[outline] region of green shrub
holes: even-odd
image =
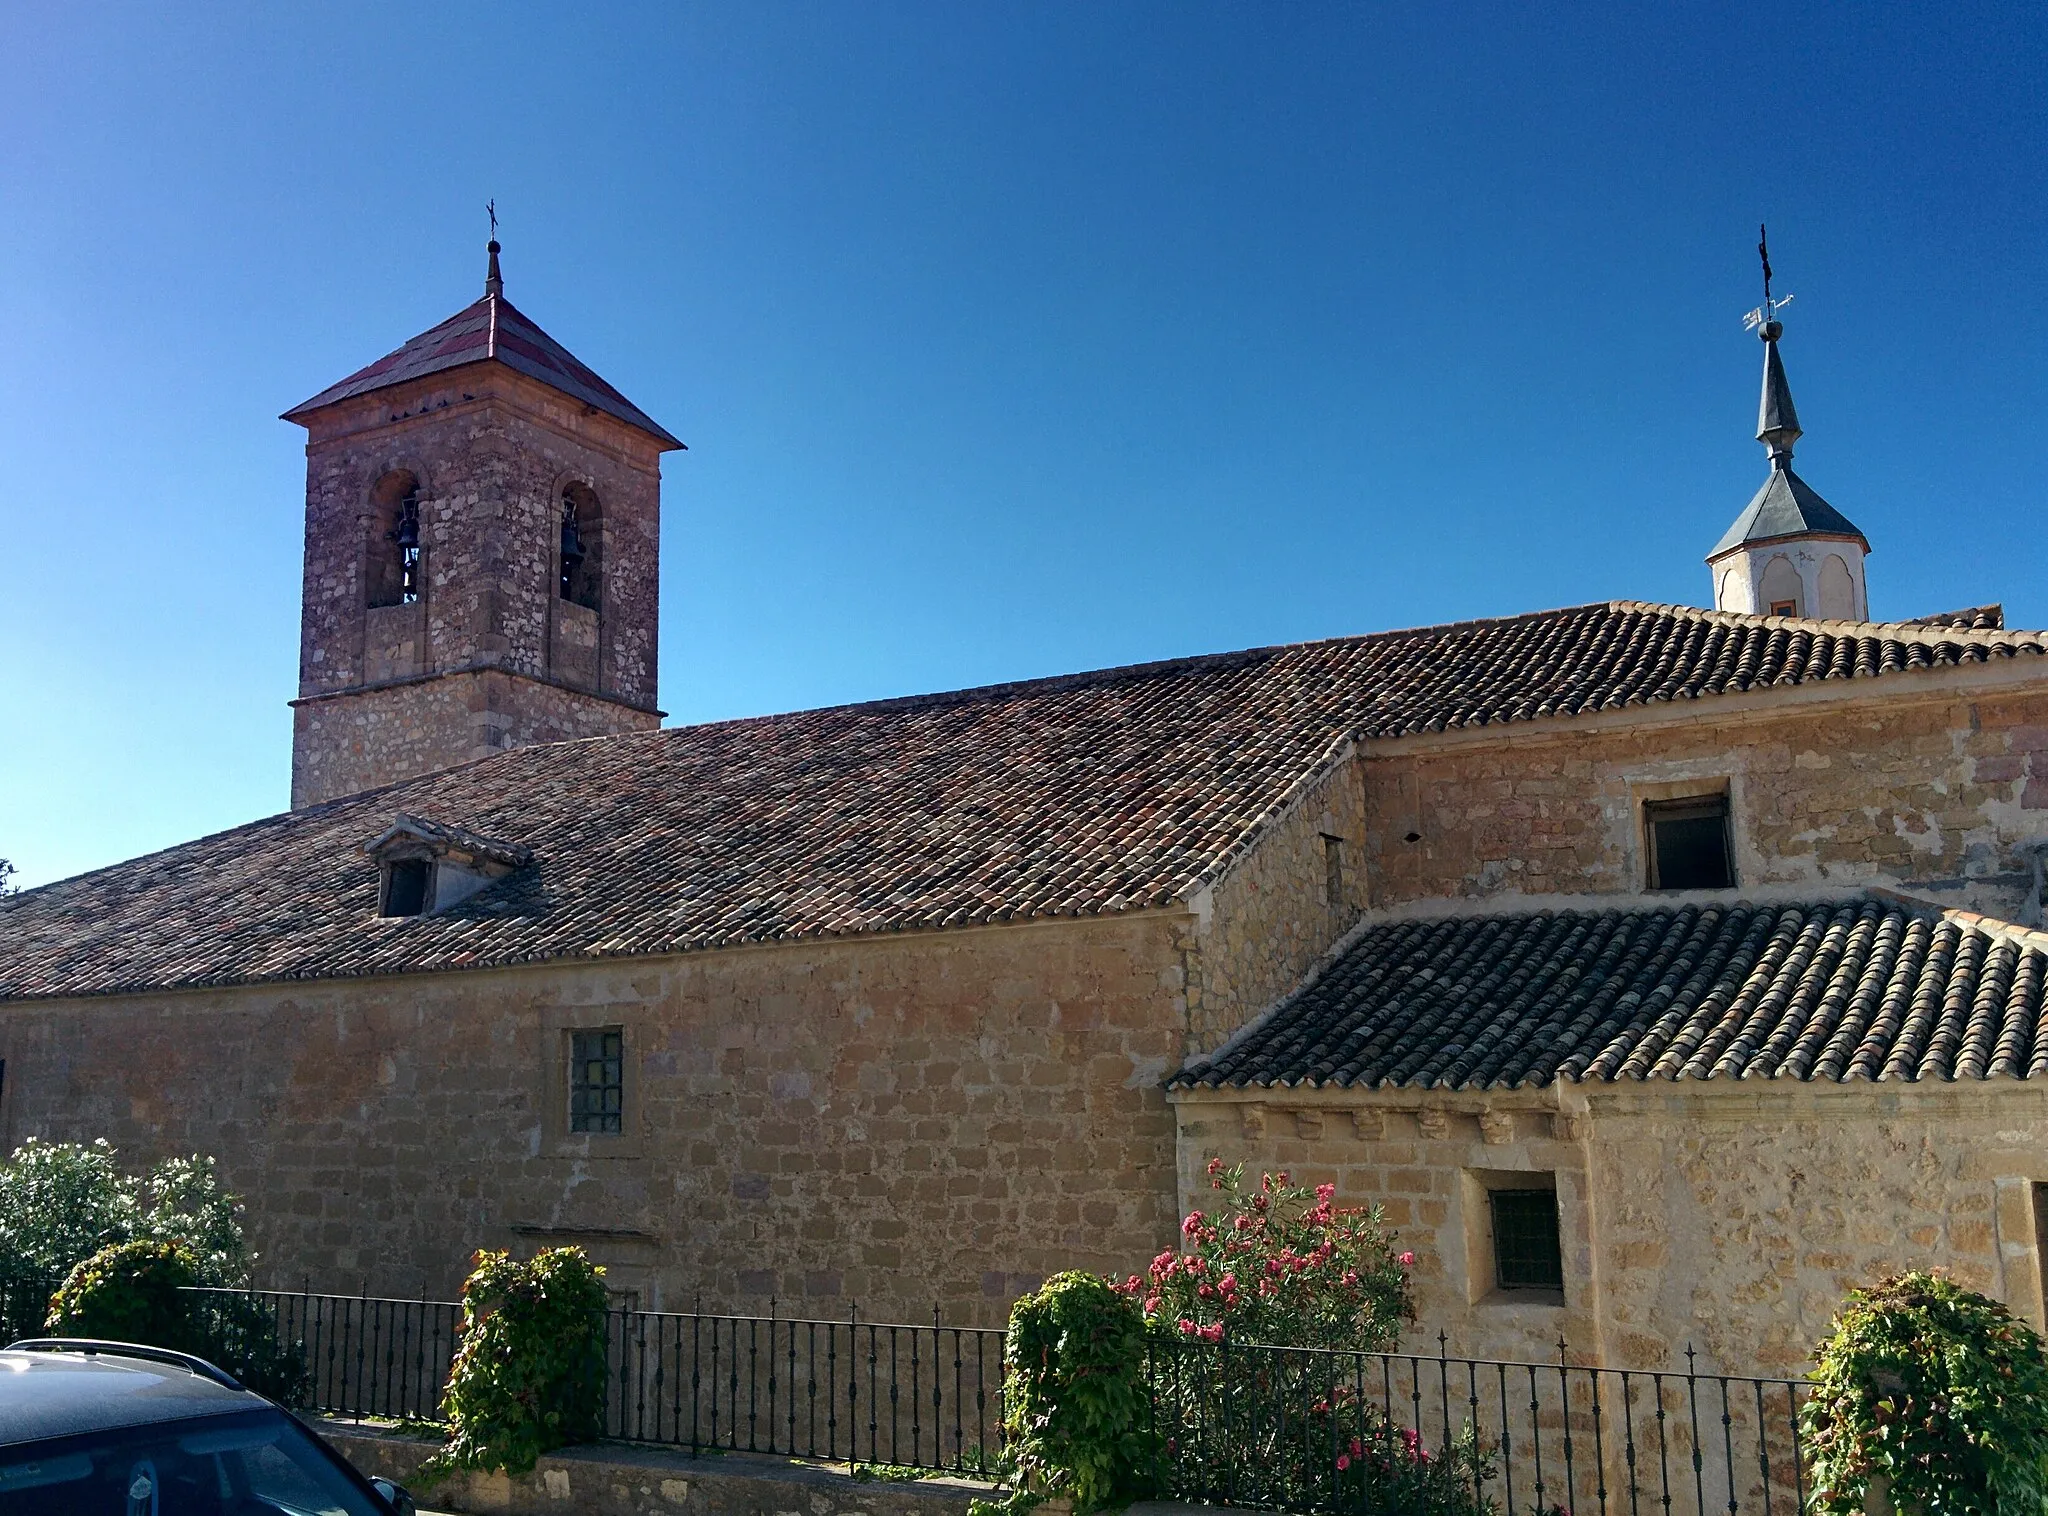
[[[180,1243],[190,1255],[198,1283],[225,1286],[246,1284],[253,1261],[243,1239],[239,1200],[222,1190],[211,1158],[165,1159],[140,1176],[121,1173],[115,1150],[103,1140],[88,1144],[49,1144],[31,1138],[0,1166],[0,1334],[7,1341],[41,1331],[54,1292],[77,1265],[110,1245],[142,1240]]]
[[[2048,1368],[2040,1337],[1999,1303],[1932,1273],[1908,1273],[1849,1295],[1819,1353],[1810,1396],[1799,1413],[1815,1488],[1810,1507],[1819,1516],[1860,1516],[1871,1480],[1883,1479],[1900,1510],[1917,1507],[1931,1516],[1983,1516],[2048,1508]]]
[[[196,1282],[196,1259],[180,1245],[147,1239],[108,1246],[76,1265],[52,1298],[44,1328],[49,1335],[106,1339],[150,1345],[196,1353],[203,1348],[184,1291]]]
[[[1014,1516],[1047,1497],[1067,1496],[1080,1514],[1149,1493],[1155,1466],[1144,1365],[1144,1324],[1136,1304],[1106,1280],[1085,1272],[1058,1274],[1013,1307],[1005,1351],[1005,1427],[1015,1494],[1001,1508],[977,1501],[977,1512],[1005,1509]]]
[[[453,1432],[449,1442],[424,1471],[430,1484],[462,1468],[525,1474],[550,1450],[601,1437],[604,1425],[607,1299],[601,1270],[578,1247],[543,1250],[530,1262],[516,1261],[504,1252],[478,1252],[463,1288],[461,1337],[441,1404]]]

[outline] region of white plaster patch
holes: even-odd
[[[572,1498],[569,1475],[567,1471],[562,1469],[548,1469],[543,1471],[543,1481],[546,1492],[550,1499],[565,1500]]]

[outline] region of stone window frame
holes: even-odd
[[[1741,776],[1725,771],[1672,779],[1632,779],[1628,781],[1629,833],[1633,854],[1630,873],[1644,893],[1664,893],[1654,882],[1654,846],[1650,831],[1650,807],[1654,804],[1678,801],[1726,799],[1726,845],[1732,889],[1740,888],[1747,872],[1742,821],[1743,813]]]
[[[1343,909],[1348,904],[1349,866],[1345,853],[1348,839],[1337,833],[1322,831],[1319,835],[1323,846],[1324,860],[1324,887],[1325,903],[1335,909]]]
[[[646,1117],[638,1064],[645,1045],[645,1032],[634,1007],[615,1003],[550,1009],[541,1016],[539,1084],[542,1152],[548,1156],[600,1159],[636,1159],[644,1157]],[[622,1033],[622,1130],[615,1134],[570,1130],[572,1034],[616,1027]]]
[[[1487,1308],[1565,1309],[1574,1282],[1567,1263],[1575,1218],[1568,1207],[1557,1169],[1509,1169],[1465,1168],[1460,1171],[1460,1193],[1466,1257],[1466,1303]],[[1564,1287],[1556,1291],[1526,1288],[1505,1289],[1498,1287],[1491,1192],[1546,1189],[1556,1196],[1560,1267]]]

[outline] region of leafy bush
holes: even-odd
[[[52,1298],[44,1328],[49,1335],[108,1339],[196,1352],[204,1348],[183,1291],[196,1283],[196,1265],[191,1253],[175,1243],[140,1240],[106,1247],[77,1265]]]
[[[1247,1192],[1243,1170],[1212,1159],[1208,1171],[1217,1206],[1190,1214],[1181,1225],[1186,1252],[1162,1251],[1144,1277],[1130,1276],[1117,1289],[1139,1305],[1148,1327],[1151,1392],[1164,1481],[1175,1494],[1300,1510],[1369,1509],[1433,1516],[1479,1516],[1493,1508],[1482,1492],[1496,1470],[1471,1429],[1438,1447],[1394,1421],[1359,1388],[1378,1380],[1378,1368],[1349,1355],[1391,1351],[1412,1314],[1411,1253],[1397,1252],[1377,1209],[1339,1208],[1333,1186],[1297,1187],[1285,1172],[1265,1175]]]
[[[604,1425],[607,1299],[602,1271],[578,1247],[542,1250],[531,1262],[516,1261],[504,1252],[478,1251],[463,1289],[461,1335],[441,1407],[454,1433],[445,1448],[423,1470],[430,1484],[462,1468],[528,1474],[542,1455],[557,1448],[601,1437]]]
[[[1086,1272],[1058,1274],[1014,1305],[1005,1349],[1005,1427],[1015,1494],[1000,1506],[976,1501],[976,1515],[1003,1509],[1015,1516],[1050,1496],[1067,1496],[1082,1514],[1150,1491],[1155,1463],[1144,1369],[1144,1323],[1134,1304],[1111,1283]]]
[[[1821,1348],[1811,1394],[1799,1413],[1815,1486],[1810,1508],[1820,1516],[1860,1516],[1871,1481],[1882,1478],[1900,1510],[1918,1507],[1933,1516],[1986,1516],[2048,1507],[2048,1367],[2040,1337],[2001,1304],[1936,1274],[1915,1271],[1850,1294]]]
[[[54,1293],[75,1267],[107,1246],[141,1240],[180,1243],[191,1257],[196,1282],[226,1286],[245,1284],[254,1260],[243,1239],[239,1200],[221,1190],[211,1158],[198,1157],[164,1160],[139,1177],[120,1172],[114,1149],[103,1140],[88,1145],[43,1143],[31,1137],[0,1168],[0,1332],[9,1340],[40,1331]]]
[[[1147,1323],[1191,1341],[1254,1343],[1278,1346],[1384,1351],[1397,1344],[1401,1326],[1414,1317],[1409,1276],[1413,1253],[1395,1253],[1378,1210],[1344,1209],[1334,1205],[1334,1186],[1295,1187],[1286,1173],[1262,1175],[1257,1191],[1244,1192],[1242,1165],[1228,1167],[1213,1159],[1207,1167],[1212,1187],[1221,1197],[1215,1214],[1195,1210],[1181,1224],[1186,1253],[1162,1252],[1152,1261],[1147,1280],[1131,1275],[1120,1288],[1141,1302]]]

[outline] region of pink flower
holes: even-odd
[[[1157,1314],[1161,1304],[1161,1297],[1155,1293],[1146,1297],[1143,1307],[1144,1314],[1149,1317]]]
[[[1344,1453],[1339,1455],[1336,1461],[1336,1466],[1339,1471],[1348,1469],[1351,1459],[1349,1453]]]
[[[1411,1251],[1406,1251],[1399,1255],[1398,1261],[1401,1266],[1406,1267],[1413,1267],[1415,1262],[1415,1254]]]
[[[1203,1340],[1212,1343],[1220,1342],[1224,1333],[1223,1324],[1217,1323],[1201,1329],[1198,1334]]]
[[[1184,1336],[1193,1336],[1197,1330],[1197,1324],[1189,1318],[1183,1317],[1177,1321],[1177,1328]]]
[[[1336,1188],[1334,1184],[1326,1183],[1316,1187],[1316,1194],[1319,1200],[1326,1203],[1333,1200]]]
[[[1203,1213],[1198,1210],[1189,1214],[1182,1224],[1182,1229],[1184,1236],[1192,1238],[1201,1230],[1205,1219]]]
[[[1207,1164],[1206,1171],[1212,1177],[1220,1174],[1223,1168],[1222,1160],[1218,1157],[1212,1157]]]
[[[1218,1287],[1226,1294],[1235,1292],[1239,1286],[1234,1273],[1227,1273],[1220,1279]]]

